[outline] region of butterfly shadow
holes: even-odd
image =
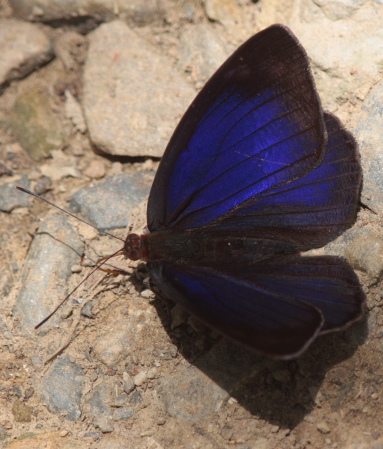
[[[183,356],[189,363],[197,368],[227,393],[227,399],[231,398],[255,416],[283,429],[294,429],[322,401],[328,401],[333,410],[339,408],[348,395],[352,394],[354,383],[350,370],[345,370],[349,375],[334,380],[328,392],[321,387],[327,372],[332,368],[350,358],[367,337],[367,320],[364,319],[344,332],[326,335],[317,339],[302,356],[294,360],[280,361],[262,356],[223,337],[210,338],[213,332],[202,325],[202,331],[196,331],[184,323],[175,329],[171,328],[169,309],[169,303],[157,298],[152,302],[166,331]]]

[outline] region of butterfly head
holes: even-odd
[[[146,258],[146,246],[144,242],[145,235],[140,236],[136,234],[132,233],[127,236],[125,240],[123,251],[127,258],[134,261],[142,259],[145,260]]]

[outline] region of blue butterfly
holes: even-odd
[[[124,252],[130,259],[145,259],[151,277],[162,294],[172,299],[219,332],[263,354],[284,359],[295,357],[302,353],[318,335],[343,329],[363,316],[364,295],[355,273],[345,261],[337,257],[325,256],[321,257],[301,256],[299,252],[323,246],[349,228],[355,222],[362,177],[356,141],[333,115],[323,112],[304,49],[289,29],[281,25],[273,25],[249,39],[220,67],[197,96],[178,125],[164,153],[150,193],[147,212],[149,235],[129,234],[125,241]]]

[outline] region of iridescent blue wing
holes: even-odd
[[[223,252],[215,251],[208,266],[196,267],[192,260],[189,267],[176,257],[177,265],[166,262],[149,262],[148,269],[160,290],[210,325],[230,337],[266,354],[287,358],[299,355],[317,335],[342,328],[361,317],[364,297],[356,277],[350,267],[340,259],[330,257],[310,258],[282,255],[323,245],[337,236],[354,222],[361,182],[361,172],[355,140],[331,114],[323,114],[309,69],[306,55],[294,36],[283,26],[275,25],[254,36],[235,52],[206,85],[189,108],[170,141],[160,165],[150,194],[148,208],[148,226],[150,231],[172,231],[208,235],[219,235],[220,241],[229,244],[232,238],[249,242],[239,246],[246,249],[272,242],[277,246],[270,258],[250,252],[237,254],[226,260]]]
[[[324,117],[328,135],[328,141],[325,157],[321,165],[305,175],[297,179],[252,198],[210,224],[210,228],[219,231],[237,235],[241,234],[247,237],[268,238],[294,244],[298,250],[305,250],[322,246],[332,240],[343,232],[353,224],[356,218],[362,175],[357,146],[353,136],[343,128],[338,119],[325,112]]]
[[[247,201],[304,175],[320,164],[323,157],[327,140],[322,111],[309,68],[306,53],[288,29],[280,25],[274,25],[252,37],[235,52],[211,78],[190,106],[174,133],[163,156],[150,193],[148,207],[148,227],[150,231],[196,228],[207,225]]]
[[[210,269],[155,263],[148,263],[149,271],[157,286],[163,294],[176,301],[186,309],[223,334],[264,354],[285,359],[296,357],[308,347],[315,337],[322,333],[342,329],[361,316],[364,296],[354,273],[346,263],[336,257],[320,257],[302,258],[298,256],[289,256],[250,267],[236,270],[233,263],[229,272],[218,272]]]
[[[364,305],[364,293],[354,272],[347,262],[337,257],[330,256],[312,257],[303,257],[291,255],[263,262],[256,267],[241,268],[241,272],[237,276],[243,280],[256,284],[267,290],[272,291],[276,294],[279,292],[311,305],[320,310],[324,318],[324,323],[320,331],[322,333],[341,330],[362,317]]]
[[[181,266],[176,267],[158,263],[148,263],[149,273],[162,294],[172,299],[210,326],[235,340],[264,354],[286,358],[297,356],[308,346],[319,333],[323,324],[323,317],[320,311],[316,308],[290,297],[269,291],[257,286],[218,272],[206,269]]]

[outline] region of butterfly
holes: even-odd
[[[323,111],[309,66],[308,57],[297,39],[287,27],[276,24],[256,34],[238,48],[210,79],[194,100],[179,123],[163,155],[150,192],[147,211],[149,234],[140,236],[129,234],[124,245],[124,254],[131,259],[146,261],[149,274],[162,295],[170,298],[220,333],[265,355],[286,359],[298,356],[320,335],[344,329],[363,316],[364,295],[355,273],[345,260],[331,256],[301,256],[300,252],[323,246],[349,228],[355,221],[362,176],[356,141],[335,116]]]

